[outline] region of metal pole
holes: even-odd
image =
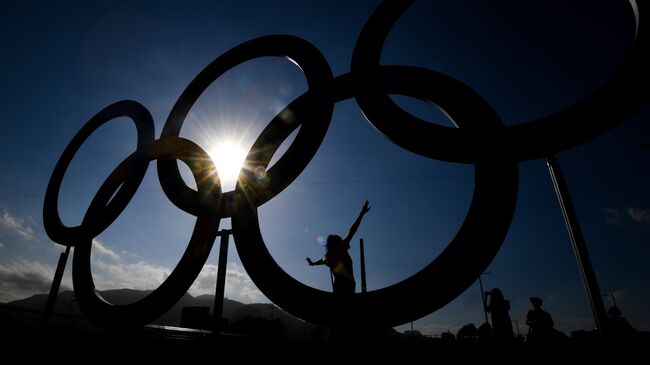
[[[612,299],[613,305],[614,307],[618,307],[617,306],[614,295],[613,293],[608,293],[606,294],[602,294],[604,295],[602,296],[609,297]]]
[[[483,284],[482,283],[481,276],[485,274],[489,274],[489,272],[485,272],[481,274],[480,274],[478,279],[479,281],[480,289],[481,293],[481,297],[483,306],[483,310],[485,318],[485,322],[489,324],[487,312],[485,295],[484,294]]]
[[[603,325],[606,323],[607,317],[601,293],[589,255],[585,240],[581,230],[576,212],[570,197],[566,181],[561,169],[554,156],[548,156],[546,161],[564,218],[567,229],[569,234],[580,271],[588,296],[592,309],[597,328],[603,338],[606,334]]]
[[[366,293],[367,291],[366,275],[365,262],[364,245],[364,241],[361,237],[360,242],[360,250],[361,282],[361,289],[362,293]]]
[[[518,337],[521,336],[520,331],[518,324],[518,321],[517,320],[513,320],[515,323],[516,328],[517,332],[517,335]]]
[[[233,230],[221,230],[218,234],[221,238],[218,264],[218,268],[213,314],[213,334],[217,334],[221,332],[223,319],[222,318],[225,287],[226,271],[229,239],[229,237]]]
[[[70,252],[71,246],[67,246],[66,251],[60,254],[60,256],[53,280],[48,298],[45,309],[42,321],[42,325],[47,326],[51,319],[54,307],[58,294],[63,275],[67,262],[68,257]]]
[[[74,301],[75,303],[76,299],[73,294],[70,300],[68,308],[67,317],[67,327],[71,327],[72,320],[71,317],[71,308]]]

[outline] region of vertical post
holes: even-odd
[[[218,235],[221,237],[218,265],[218,269],[213,312],[213,334],[217,334],[221,332],[223,319],[222,320],[225,285],[226,272],[228,249],[229,237],[233,230],[221,230]]]
[[[517,333],[517,337],[520,337],[521,336],[518,324],[518,321],[517,320],[513,320],[515,324]]]
[[[74,301],[75,303],[76,299],[74,295],[73,295],[70,300],[68,307],[67,316],[67,322],[66,326],[69,328],[70,328],[72,323],[71,312],[71,308]]]
[[[488,316],[487,313],[486,302],[485,293],[483,287],[481,276],[485,274],[489,274],[489,272],[485,272],[481,274],[480,274],[478,279],[479,281],[481,296],[483,306],[483,310],[485,318],[485,322],[489,324]]]
[[[42,325],[47,326],[51,319],[54,307],[58,294],[63,275],[67,262],[68,257],[72,246],[67,246],[65,252],[61,253],[60,256],[53,280],[48,298],[42,320]]]
[[[571,200],[565,178],[554,156],[548,156],[546,161],[549,171],[564,218],[568,233],[570,238],[580,271],[588,296],[592,309],[597,328],[604,338],[606,334],[603,326],[606,322],[606,312],[594,270],[589,255],[584,237],[581,230],[575,209]]]
[[[603,296],[608,297],[610,297],[612,300],[613,306],[616,307],[617,307],[617,306],[614,295],[613,293],[606,293],[608,294],[603,294]]]
[[[364,241],[361,237],[360,242],[360,254],[361,282],[361,289],[362,293],[366,293],[367,291],[366,275],[365,262],[364,245]]]

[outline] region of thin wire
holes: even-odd
[[[300,186],[323,185],[340,185],[366,183],[402,182],[436,180],[461,179],[469,179],[474,177],[472,176],[440,176],[436,177],[417,177],[395,178],[358,179],[352,180],[317,181],[296,182],[292,185]],[[13,198],[30,198],[43,197],[45,193],[27,193],[23,194],[4,194],[0,195],[0,199]],[[68,193],[60,193],[59,196],[89,196],[93,194],[90,192],[72,192]],[[160,192],[163,190],[159,188],[151,188],[149,189],[142,189],[137,191],[147,193]]]

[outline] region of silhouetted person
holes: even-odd
[[[513,342],[514,336],[511,319],[509,315],[510,306],[510,302],[505,299],[501,289],[495,288],[489,292],[485,292],[488,298],[487,302],[486,309],[491,315],[492,325],[493,341],[496,343],[509,343]]]
[[[542,304],[543,302],[541,298],[537,297],[530,297],[530,301],[533,307],[527,312],[525,321],[529,328],[528,335],[525,343],[539,344],[537,343],[549,343],[553,341],[554,333],[554,321],[549,313],[541,309]]]
[[[478,327],[477,332],[477,342],[481,344],[489,344],[493,342],[492,337],[492,329],[491,325],[487,322],[484,323]]]
[[[470,323],[462,327],[457,333],[456,338],[459,343],[473,343],[477,341],[478,334],[478,330],[474,324]]]
[[[327,239],[325,257],[314,262],[308,257],[306,259],[309,265],[327,265],[334,277],[333,290],[335,294],[344,295],[355,293],[356,284],[353,273],[353,263],[348,251],[350,247],[350,242],[357,231],[363,217],[370,209],[368,201],[365,201],[361,211],[344,239],[337,235],[329,235]]]
[[[628,343],[636,340],[638,332],[626,319],[621,316],[621,312],[619,308],[615,306],[611,306],[607,312],[608,316],[606,324],[607,326],[607,332],[609,341],[613,343]]]

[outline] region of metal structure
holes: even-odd
[[[350,72],[334,77],[327,61],[315,46],[301,38],[284,35],[265,36],[245,42],[220,55],[194,78],[173,106],[159,138],[155,139],[153,118],[145,107],[134,101],[120,101],[105,108],[90,119],[73,138],[56,164],[46,191],[43,212],[45,230],[52,240],[65,246],[74,246],[73,283],[78,304],[88,318],[106,327],[126,327],[146,324],[163,314],[181,298],[198,276],[218,235],[220,218],[231,217],[233,238],[243,266],[258,288],[279,307],[307,321],[330,327],[357,325],[384,328],[410,322],[444,306],[471,286],[495,257],[509,229],[516,205],[518,182],[518,162],[549,156],[587,142],[623,122],[649,101],[650,82],[646,1],[632,2],[636,24],[635,43],[628,57],[611,79],[590,95],[572,106],[540,119],[506,127],[488,102],[470,87],[451,77],[429,69],[408,66],[380,65],[380,56],[384,41],[397,20],[413,1],[389,0],[379,5],[363,28],[353,51]],[[467,215],[457,234],[439,256],[414,275],[389,287],[342,297],[307,286],[287,274],[270,255],[259,228],[257,208],[281,192],[298,177],[316,153],[326,134],[335,104],[353,97],[368,121],[392,142],[412,152],[429,158],[475,165],[475,188]],[[271,121],[256,140],[247,157],[234,192],[222,193],[218,172],[208,154],[193,142],[179,136],[184,120],[195,102],[214,81],[233,67],[252,59],[267,56],[285,57],[296,63],[305,74],[309,90],[293,101]],[[105,301],[95,289],[90,269],[91,240],[110,226],[126,207],[137,190],[152,159],[157,160],[158,176],[164,193],[176,207],[196,217],[196,222],[186,250],[178,264],[164,282],[144,299],[127,305],[114,305]],[[117,117],[128,117],[134,122],[138,136],[137,149],[118,165],[101,186],[92,200],[80,225],[67,228],[61,221],[57,207],[60,186],[70,162],[86,139],[103,124]],[[453,120],[457,128],[432,124],[403,111],[388,97],[389,93],[414,97],[438,106]],[[284,155],[269,169],[268,164],[283,141],[299,127],[299,131]],[[190,168],[197,185],[196,191],[186,185],[181,177],[176,160],[181,160]]]
[[[597,279],[591,261],[588,250],[568,189],[564,175],[554,156],[546,157],[547,164],[553,185],[556,192],[571,241],[578,264],[581,276],[590,302],[596,325],[602,336],[604,334],[607,317]]]
[[[223,305],[224,301],[225,285],[229,240],[232,230],[222,230],[217,234],[221,237],[219,254],[217,280],[215,291],[215,295],[213,309],[213,333],[220,333],[223,325]]]
[[[362,293],[368,292],[367,291],[366,270],[365,263],[365,259],[364,240],[360,239],[360,259],[361,281],[361,289]]]
[[[484,275],[491,273],[489,272],[482,272],[478,277],[479,285],[481,296],[481,302],[483,306],[483,311],[485,319],[485,323],[490,323],[488,317],[487,311],[486,294],[483,286],[481,277]]]
[[[612,302],[614,307],[617,307],[617,303],[616,302],[614,293],[607,293],[602,295],[605,297],[607,297],[611,298]]]
[[[65,252],[61,252],[59,259],[53,280],[46,304],[43,316],[42,323],[44,325],[48,325],[51,319],[54,308],[58,294],[60,286],[69,255],[71,247],[67,246]]]

